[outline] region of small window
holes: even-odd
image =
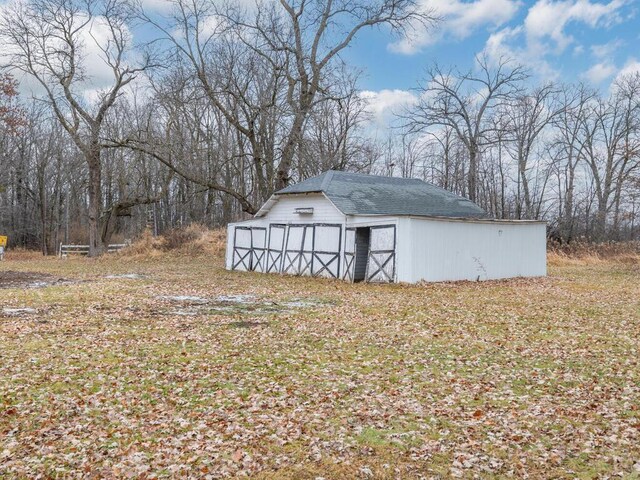
[[[313,214],[314,210],[314,208],[312,207],[301,207],[299,208],[295,208],[295,213],[302,215],[309,215]]]

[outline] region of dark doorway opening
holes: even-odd
[[[366,277],[366,272],[369,253],[370,235],[370,227],[364,227],[362,228],[356,228],[355,243],[355,261],[353,282],[359,282],[364,281]]]

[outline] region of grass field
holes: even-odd
[[[640,264],[604,263],[551,266],[549,278],[497,282],[417,285],[352,285],[336,281],[223,271],[220,258],[179,256],[140,260],[119,256],[98,260],[10,259],[0,264],[0,274],[18,279],[0,290],[0,477],[213,478],[248,475],[255,478],[573,478],[640,477]],[[52,275],[24,277],[26,284],[44,280],[51,285],[22,289],[19,271]]]

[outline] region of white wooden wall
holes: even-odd
[[[242,222],[229,224],[227,228],[227,243],[225,263],[227,269],[232,269],[233,257],[234,236],[237,227],[264,227],[269,236],[269,224],[275,224],[293,225],[300,224],[313,224],[318,225],[315,234],[316,245],[314,250],[323,251],[332,251],[337,250],[338,243],[343,250],[345,217],[323,194],[282,195],[265,216]],[[342,278],[343,259],[341,251],[337,261],[331,263],[332,270],[338,267]],[[321,224],[340,225],[340,240],[336,241],[335,235],[336,227],[321,227]],[[322,253],[315,261],[322,269],[321,261],[327,262],[331,256]],[[296,208],[313,208],[313,214],[302,214],[296,213]],[[292,236],[289,241],[294,242],[299,229],[292,229]],[[311,238],[306,238],[305,250],[311,250]],[[320,276],[327,276],[329,271],[325,270],[316,273]],[[267,238],[266,243],[270,243],[271,239]]]
[[[533,277],[546,275],[546,224],[542,222],[490,222],[425,219],[412,217],[401,220],[398,231],[398,281],[414,283],[422,280],[429,281],[481,280],[517,277]]]
[[[323,194],[304,194],[300,195],[291,195],[281,196],[264,218],[270,223],[344,223],[345,217]],[[314,208],[313,214],[299,214],[295,213],[295,208]]]

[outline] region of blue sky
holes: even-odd
[[[417,30],[410,39],[394,39],[388,31],[378,29],[364,32],[343,56],[345,60],[363,70],[360,87],[367,91],[373,102],[379,101],[379,111],[388,110],[394,103],[403,104],[411,99],[409,92],[425,74],[426,69],[435,61],[446,67],[452,65],[464,70],[472,68],[475,55],[484,51],[490,58],[496,59],[502,56],[512,57],[529,68],[534,76],[533,80],[571,82],[583,81],[603,90],[607,90],[612,81],[620,74],[640,70],[640,0],[532,0],[526,1],[504,0],[418,0],[422,5],[439,13],[443,20],[437,27],[429,31]]]
[[[514,58],[530,69],[534,76],[533,81],[585,82],[606,91],[617,76],[627,72],[640,71],[640,0],[416,0],[423,9],[433,11],[443,19],[437,26],[429,30],[417,28],[406,38],[394,38],[386,28],[360,31],[351,47],[342,54],[344,60],[363,71],[359,85],[369,102],[374,121],[381,126],[387,124],[399,107],[412,103],[417,98],[411,90],[426,74],[427,68],[436,61],[444,67],[454,66],[464,71],[473,67],[474,55],[484,52],[491,61],[503,56]],[[170,4],[165,0],[141,0],[148,10],[162,12]],[[90,70],[96,75],[103,70],[90,63],[99,60],[97,56],[88,54]],[[233,0],[251,5],[256,0]],[[135,31],[139,42],[144,35],[141,31]],[[0,0],[0,9],[8,0]],[[27,88],[30,82],[26,81],[22,85]]]

